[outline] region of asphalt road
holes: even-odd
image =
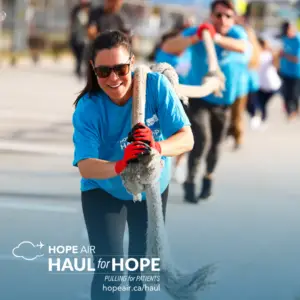
[[[0,214],[1,225],[0,272],[1,299],[10,300],[25,299],[88,299],[89,286],[93,272],[49,272],[49,246],[70,245],[81,247],[88,245],[80,204],[79,191],[79,176],[76,169],[72,167],[72,135],[71,118],[74,96],[84,85],[72,77],[72,67],[66,60],[56,65],[46,62],[34,68],[25,63],[15,69],[4,67],[0,73],[1,102],[0,107]],[[172,182],[168,207],[167,226],[169,240],[174,261],[185,270],[190,271],[208,263],[216,263],[217,269],[214,278],[217,284],[200,294],[200,299],[213,300],[227,299],[234,300],[296,300],[300,295],[300,191],[299,187],[300,169],[300,120],[290,123],[286,122],[282,113],[280,98],[275,98],[271,105],[269,127],[265,130],[252,131],[247,126],[245,146],[239,151],[233,153],[231,140],[225,143],[214,186],[214,195],[211,201],[194,205],[183,204],[181,185]],[[14,256],[11,251],[25,240],[37,246],[41,241],[45,247],[26,247]],[[152,292],[149,299],[170,299],[165,294]],[[52,254],[52,258],[73,258],[85,255],[65,255]],[[22,258],[22,256],[44,255],[31,261]],[[128,238],[126,233],[124,242],[126,247]]]

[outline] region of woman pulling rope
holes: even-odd
[[[134,59],[128,37],[117,31],[111,31],[100,34],[94,42],[91,60],[88,71],[88,81],[86,86],[75,102],[76,108],[73,117],[75,154],[73,164],[78,167],[82,177],[81,184],[81,196],[83,212],[90,244],[95,246],[94,261],[96,270],[94,274],[91,291],[91,300],[120,300],[120,292],[116,289],[112,293],[113,287],[119,287],[120,282],[106,282],[106,275],[111,274],[119,274],[111,269],[111,263],[104,269],[97,269],[99,260],[110,262],[115,258],[123,257],[123,240],[126,221],[129,229],[129,241],[128,258],[139,258],[146,256],[147,226],[148,218],[147,214],[146,195],[142,193],[142,201],[134,203],[132,194],[128,193],[124,186],[120,175],[126,168],[129,162],[157,150],[162,159],[159,181],[161,201],[160,211],[165,219],[170,177],[171,157],[191,150],[193,146],[193,137],[190,127],[190,123],[174,90],[166,77],[158,73],[149,73],[147,77],[145,113],[145,125],[134,133],[136,141],[128,143],[128,134],[132,128],[130,117],[132,113],[133,77],[131,72]],[[145,290],[133,288],[144,284],[140,281],[134,280],[130,282],[131,287],[130,300],[143,300],[146,296]],[[136,279],[140,271],[128,272]]]

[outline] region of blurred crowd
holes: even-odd
[[[226,87],[221,99],[212,95],[202,98],[190,98],[188,107],[183,103],[186,112],[190,119],[195,140],[194,149],[188,154],[188,162],[187,175],[184,179],[183,186],[186,201],[196,203],[202,199],[208,199],[212,193],[212,184],[215,171],[219,158],[220,146],[225,137],[232,137],[234,141],[234,149],[239,149],[243,145],[244,137],[244,119],[248,114],[252,129],[265,128],[268,120],[268,105],[275,94],[281,94],[283,101],[283,108],[288,120],[294,120],[299,114],[300,68],[300,36],[295,25],[289,21],[280,25],[280,33],[277,37],[281,42],[282,47],[274,49],[268,39],[264,38],[250,25],[247,9],[244,15],[239,15],[233,2],[226,0],[217,0],[212,2],[210,12],[204,22],[197,25],[194,18],[182,18],[177,20],[168,32],[164,32],[157,42],[148,60],[152,62],[166,62],[173,66],[178,74],[180,83],[190,85],[200,85],[208,70],[205,48],[201,42],[203,30],[208,30],[214,41],[220,67],[226,78]],[[89,0],[80,0],[72,10],[70,18],[71,25],[70,44],[76,61],[75,72],[78,77],[84,76],[84,69],[88,61],[90,45],[97,35],[106,30],[119,30],[129,35],[134,41],[134,34],[121,10],[123,0],[105,0],[103,5],[94,7]],[[195,188],[197,184],[196,176],[200,162],[204,158],[206,162],[206,171],[202,178],[201,190],[200,194],[196,196]],[[183,156],[176,157],[174,175],[179,182],[178,172],[182,175],[181,163]]]

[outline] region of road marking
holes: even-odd
[[[5,151],[15,151],[40,154],[47,154],[63,156],[69,156],[73,155],[74,152],[73,147],[69,147],[59,146],[51,144],[38,144],[22,142],[16,142],[3,140],[1,141],[0,139],[0,150]]]
[[[28,201],[24,202],[19,200],[15,201],[10,199],[8,200],[0,200],[0,208],[3,209],[27,210],[34,211],[51,212],[64,213],[75,214],[80,212],[80,208],[73,205],[67,206],[65,206],[57,204],[42,204],[35,201]]]
[[[42,112],[38,112],[26,111],[19,112],[15,110],[1,109],[0,113],[0,117],[3,121],[4,118],[11,119],[27,119],[37,121],[41,121],[45,122],[45,121],[58,123],[65,122],[63,123],[69,122],[70,126],[72,126],[72,113],[71,109],[70,112],[67,117],[66,113],[65,115],[53,114],[53,115],[46,113]]]

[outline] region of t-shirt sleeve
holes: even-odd
[[[185,112],[181,103],[172,86],[168,79],[162,74],[157,74],[157,84],[155,87],[156,91],[154,91],[158,102],[157,105],[158,109],[157,110],[159,120],[162,133],[165,139],[167,139],[185,126],[190,126],[190,122]]]
[[[239,53],[239,54],[244,56],[247,62],[250,61],[253,50],[253,48],[248,38],[248,35],[245,29],[241,26],[235,25],[237,26],[233,26],[233,28],[229,31],[228,36],[232,38],[245,41],[246,49],[244,53]]]
[[[244,40],[248,40],[248,36],[244,28],[240,26],[234,26],[229,32],[228,36],[232,37],[232,38]]]
[[[297,35],[295,46],[293,50],[295,56],[299,59],[300,59],[300,35]]]
[[[100,8],[93,8],[92,10],[91,8],[89,15],[88,26],[95,25],[99,24],[98,23],[98,19],[101,17],[102,13],[102,9]]]
[[[187,37],[195,35],[197,31],[197,28],[195,27],[191,27],[186,29],[182,32],[182,36]]]
[[[82,98],[79,102],[74,113],[72,119],[74,132],[73,130],[74,155],[73,166],[77,166],[78,162],[85,159],[92,158],[98,158],[99,156],[100,140],[99,136],[98,123],[99,125],[98,118],[94,103],[86,103],[89,101],[93,101],[87,98]]]

